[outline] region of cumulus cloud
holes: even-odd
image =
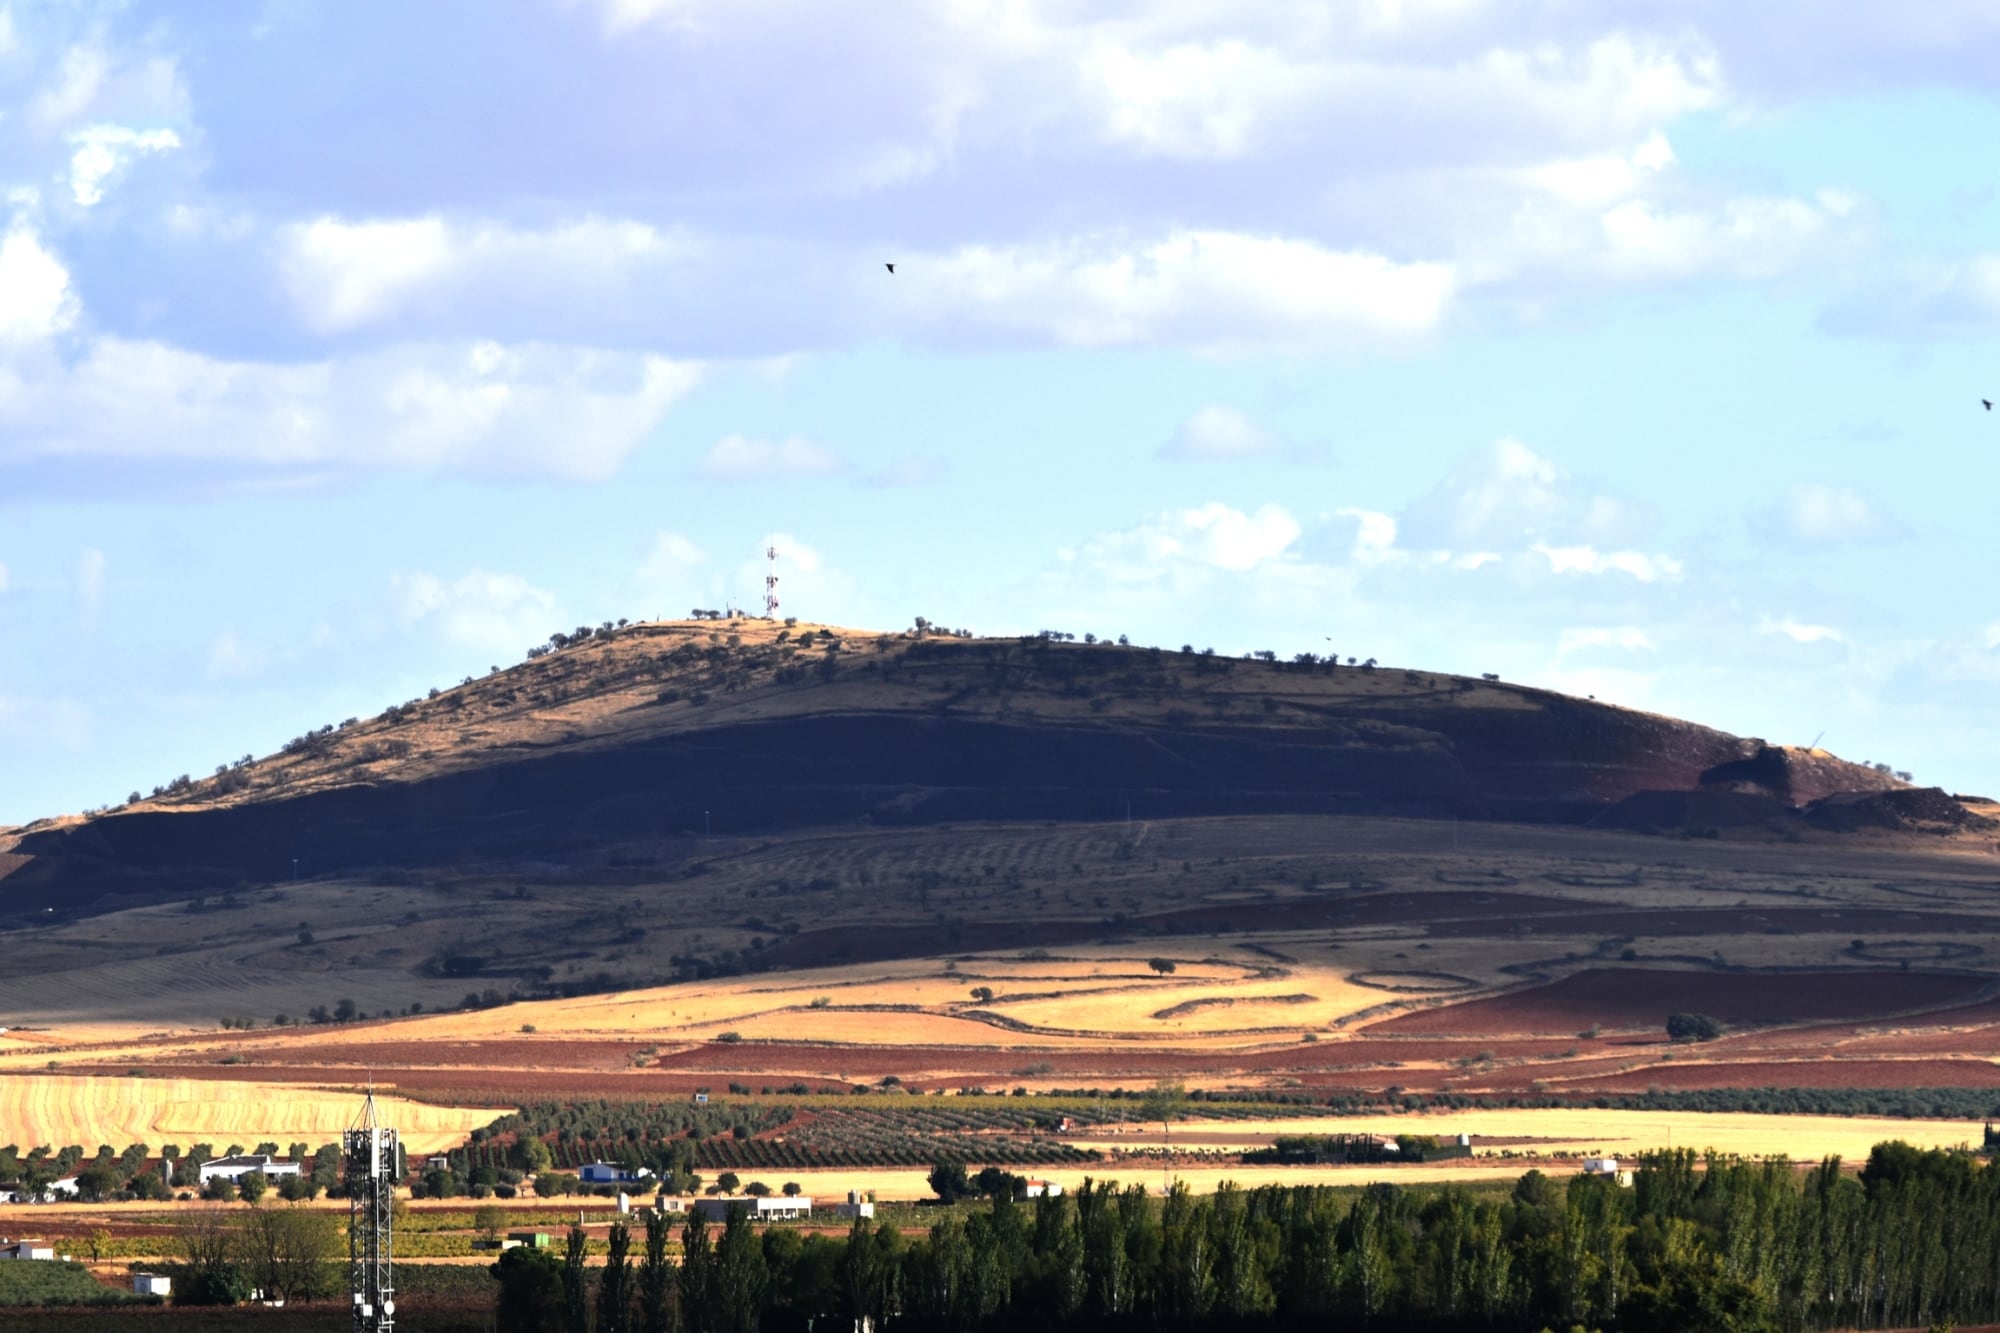
[[[662,531],[657,533],[635,572],[635,579],[642,594],[652,597],[656,603],[654,615],[670,618],[679,616],[678,602],[698,595],[697,579],[707,562],[706,554],[692,541],[681,534]]]
[[[72,288],[69,272],[26,223],[17,220],[0,239],[0,344],[41,342],[69,328],[76,320],[81,308]]]
[[[1096,535],[1077,547],[1058,553],[1065,580],[1073,589],[1077,578],[1100,587],[1158,595],[1190,591],[1221,578],[1249,573],[1281,559],[1301,535],[1301,525],[1285,508],[1272,503],[1247,512],[1217,501],[1200,506],[1157,514],[1135,527]]]
[[[1848,636],[1831,626],[1803,622],[1789,616],[1777,617],[1766,614],[1760,619],[1759,633],[1782,637],[1799,644],[1828,643],[1848,643]]]
[[[1323,456],[1324,450],[1298,444],[1280,434],[1256,423],[1235,408],[1224,405],[1209,405],[1194,412],[1159,449],[1159,456],[1176,461],[1238,461],[1280,459],[1305,462]]]
[[[96,100],[110,70],[110,62],[104,50],[94,46],[77,45],[66,49],[55,70],[55,76],[34,100],[31,111],[32,119],[45,128],[64,124],[85,112]]]
[[[192,459],[264,469],[462,470],[498,474],[600,479],[611,475],[700,377],[700,366],[659,357],[540,345],[401,345],[343,359],[292,364],[222,360],[157,342],[106,337],[93,340],[73,362],[42,361],[0,398],[0,462],[53,457]]]
[[[1902,523],[1878,504],[1852,487],[1815,482],[1796,484],[1775,506],[1758,516],[1758,531],[1796,545],[1819,546],[1847,543],[1876,543],[1898,540],[1908,535]]]
[[[452,646],[475,650],[478,656],[518,653],[524,646],[541,640],[558,605],[555,596],[517,575],[474,569],[451,581],[423,572],[391,575],[390,592],[404,628],[433,633]]]
[[[711,480],[730,482],[747,482],[798,477],[826,476],[842,471],[845,465],[840,458],[824,446],[798,435],[778,440],[767,440],[732,434],[717,441],[703,458],[698,471]]]
[[[1502,438],[1464,454],[1437,486],[1406,508],[1401,522],[1410,544],[1449,550],[1482,549],[1517,549],[1529,538],[1596,541],[1629,539],[1650,531],[1656,520],[1647,506],[1601,490],[1586,480],[1573,477],[1551,459],[1518,440]]]
[[[286,228],[280,238],[281,262],[291,296],[307,326],[322,332],[339,332],[423,312],[420,308],[461,306],[469,299],[501,293],[526,302],[573,301],[623,295],[650,270],[679,261],[690,252],[688,243],[641,222],[588,217],[544,229],[524,229],[493,221],[457,222],[430,215],[354,222],[329,216]]]
[[[74,146],[69,175],[73,199],[79,206],[87,208],[100,203],[104,196],[104,187],[111,176],[137,155],[181,148],[181,138],[171,128],[139,131],[121,125],[95,125],[72,133],[67,137]]]
[[[1041,244],[971,245],[921,259],[922,282],[908,284],[899,315],[948,330],[984,329],[1079,346],[1170,343],[1222,351],[1269,343],[1306,345],[1421,336],[1443,319],[1456,283],[1448,263],[1398,263],[1378,254],[1329,248],[1306,239],[1223,231],[1177,231],[1150,241],[1108,236]]]
[[[1616,573],[1626,575],[1642,583],[1669,582],[1678,580],[1684,572],[1681,562],[1669,556],[1630,550],[1601,552],[1588,545],[1556,547],[1537,543],[1532,550],[1546,559],[1551,572],[1559,575],[1570,574],[1600,575]]]

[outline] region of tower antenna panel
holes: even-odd
[[[768,567],[765,583],[764,612],[767,619],[776,619],[779,608],[777,589],[779,578],[776,572],[778,552],[775,546],[769,546],[766,552]]]
[[[350,1201],[350,1285],[353,1333],[393,1333],[395,1311],[392,1260],[393,1249],[392,1218],[395,1185],[402,1175],[401,1151],[396,1129],[380,1124],[371,1088],[357,1124],[345,1131],[343,1138],[344,1177]]]

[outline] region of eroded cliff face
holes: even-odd
[[[535,662],[259,762],[228,782],[196,784],[176,799],[20,832],[0,878],[0,913],[66,910],[284,879],[294,857],[317,873],[539,861],[599,866],[620,843],[718,831],[738,834],[824,824],[1333,813],[1584,822],[1638,792],[1743,785],[1798,795],[1880,785],[1873,771],[1817,754],[1806,761],[1702,726],[1539,691],[1420,672],[1217,659],[1124,647],[877,638],[869,651],[811,656],[809,668],[771,641],[689,653],[690,635],[663,652],[657,639],[635,653],[607,644],[554,665]]]

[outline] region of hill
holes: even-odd
[[[559,636],[520,665],[297,738],[276,755],[242,761],[94,817],[41,822],[0,837],[0,920],[94,911],[309,876],[539,868],[626,869],[685,859],[694,838],[830,826],[923,826],[955,821],[1094,821],[1228,815],[1335,814],[1405,815],[1573,824],[1609,814],[1646,792],[1750,791],[1769,820],[1831,794],[1896,789],[1895,779],[1829,755],[1768,746],[1687,722],[1501,682],[1302,656],[1293,662],[1040,637],[995,640],[920,629],[892,634],[738,618],[611,626]]]

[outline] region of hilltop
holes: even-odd
[[[1895,778],[1820,752],[1777,748],[1683,721],[1498,681],[1304,656],[1291,661],[1040,636],[994,639],[921,627],[896,634],[743,618],[631,624],[559,635],[522,664],[299,737],[272,756],[246,759],[94,817],[33,823],[0,842],[0,912],[45,914],[290,879],[295,861],[307,875],[483,865],[617,865],[621,850],[694,835],[747,834],[829,825],[1346,813],[1576,823],[1607,816],[1635,827],[1628,803],[1640,801],[1639,826],[1699,823],[1722,800],[1731,826],[1754,826],[1835,794],[1898,789]],[[1692,814],[1654,793],[1708,793]]]

